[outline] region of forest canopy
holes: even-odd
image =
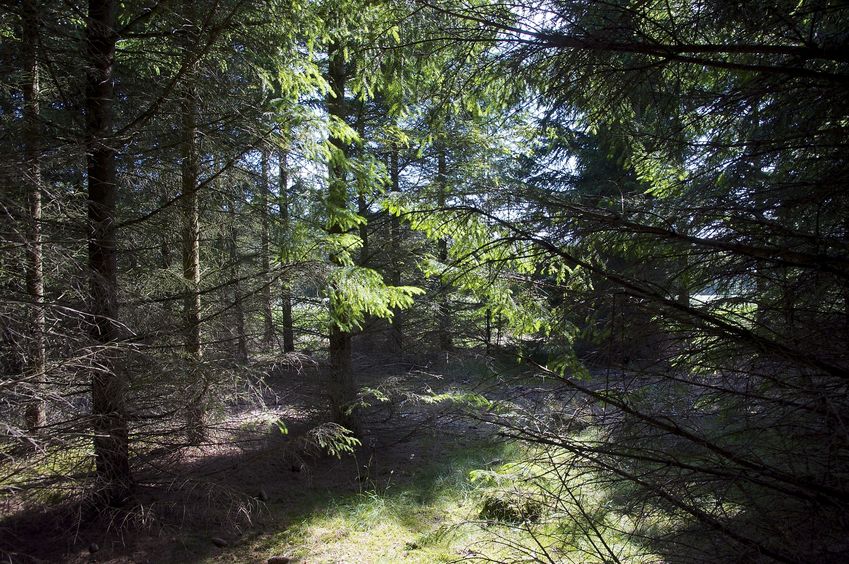
[[[396,428],[443,403],[522,450],[519,458],[547,481],[528,479],[513,527],[526,537],[501,536],[497,561],[841,562],[849,558],[849,431],[849,33],[849,7],[829,0],[727,2],[718,0],[492,2],[488,0],[129,0],[20,0],[0,6],[0,508],[0,555],[23,555],[16,518],[58,507],[140,514],[142,494],[184,474],[185,463],[242,440],[230,427],[238,415],[297,403],[274,386],[315,385],[315,395],[297,409],[318,419],[291,443],[343,457],[374,448],[382,405]],[[463,365],[470,354],[486,360],[486,391],[464,375],[448,393],[432,382],[412,394],[415,378]],[[479,518],[509,522],[506,501],[485,502]],[[274,427],[288,434],[287,417],[278,411]],[[471,481],[504,479],[483,469]],[[435,436],[455,428],[437,417]],[[486,559],[474,550],[457,558]]]

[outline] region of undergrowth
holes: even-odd
[[[285,556],[302,562],[454,562],[458,561],[537,562],[652,562],[658,559],[630,541],[628,533],[634,525],[610,509],[608,494],[600,484],[584,476],[570,483],[562,474],[570,462],[563,452],[554,457],[513,444],[482,441],[462,448],[448,448],[441,458],[418,466],[406,480],[393,482],[391,478],[379,487],[368,481],[360,492],[346,497],[331,497],[309,505],[323,509],[294,518],[287,529],[259,539],[253,547],[254,552]],[[575,489],[567,495],[562,488],[567,484]]]

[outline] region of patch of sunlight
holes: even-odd
[[[481,486],[479,496],[485,500],[481,516],[489,521],[483,528],[484,534],[475,546],[477,558],[487,561],[515,562],[520,561],[607,562],[616,561],[634,563],[661,561],[660,557],[634,540],[646,526],[645,515],[637,517],[621,512],[612,501],[613,492],[605,481],[592,469],[584,466],[568,451],[551,447],[535,447],[526,449],[512,461],[486,470],[471,471],[470,479]],[[575,442],[593,442],[597,437],[590,431],[574,436]]]
[[[444,489],[431,496],[414,488],[392,492],[391,488],[385,492],[364,492],[343,503],[335,505],[316,515],[310,516],[277,537],[277,547],[289,549],[291,557],[304,559],[310,562],[396,562],[402,559],[411,562],[437,562],[455,560],[466,538],[461,532],[464,522],[474,517],[475,502],[453,487],[450,480],[443,482]]]
[[[607,484],[585,468],[579,470],[570,454],[560,450],[526,448],[504,443],[454,450],[444,454],[441,461],[417,469],[409,482],[330,501],[319,511],[304,515],[286,530],[265,538],[255,550],[288,556],[295,562],[325,563],[358,562],[381,563],[403,562],[426,563],[466,560],[510,562],[531,560],[567,562],[656,562],[660,559],[632,539],[647,524],[615,510]],[[581,440],[594,441],[592,433],[585,433]]]
[[[56,503],[71,495],[75,489],[67,487],[68,483],[74,482],[76,478],[90,474],[94,469],[94,453],[91,443],[81,442],[62,445],[61,448],[51,448],[43,452],[30,453],[18,459],[4,464],[0,470],[0,488],[10,493],[20,488],[30,490],[30,498],[48,503]]]
[[[474,525],[479,509],[479,488],[470,482],[468,475],[471,470],[486,464],[498,456],[503,458],[509,449],[502,445],[479,445],[475,447],[446,453],[440,461],[419,468],[409,483],[390,485],[379,491],[365,491],[341,500],[333,501],[324,509],[301,518],[284,531],[261,543],[262,551],[277,554],[284,554],[293,559],[313,563],[363,562],[386,563],[402,561],[416,563],[449,562],[468,555],[467,547],[483,539],[483,529]]]

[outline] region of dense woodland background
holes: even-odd
[[[842,562],[849,559],[849,190],[849,7],[831,0],[729,2],[717,0],[633,1],[339,0],[19,1],[0,6],[0,404],[0,554],[24,558],[14,519],[66,507],[90,516],[139,511],[139,490],[169,472],[163,461],[198,457],[228,440],[228,413],[265,406],[274,380],[320,382],[313,404],[321,419],[305,437],[335,455],[362,452],[374,409],[388,404],[390,416],[412,396],[397,393],[410,370],[436,370],[470,354],[497,361],[488,390],[442,396],[428,386],[417,402],[447,403],[513,442],[549,481],[527,494],[512,522],[497,503],[480,517],[511,522],[527,536],[502,543],[497,561],[629,561]],[[532,411],[498,375],[511,369],[554,394]],[[589,483],[607,493],[602,504],[574,494]],[[610,540],[612,535],[642,549],[626,554]],[[582,522],[579,535],[563,533],[564,522]],[[360,371],[363,358],[381,370]]]

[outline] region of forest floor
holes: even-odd
[[[463,405],[493,394],[513,395],[533,390],[518,371],[506,382],[480,357],[468,353],[412,370],[365,357],[357,364],[358,383],[369,390],[370,406],[363,409],[362,444],[351,453],[335,457],[320,451],[314,431],[327,417],[316,405],[323,405],[324,378],[320,369],[308,366],[302,370],[271,370],[260,409],[255,403],[232,407],[218,417],[213,445],[183,450],[177,462],[170,458],[149,478],[142,474],[132,506],[91,520],[56,509],[56,515],[23,516],[0,524],[0,532],[14,541],[3,557],[12,562],[266,562],[273,557],[282,557],[278,562],[434,562],[474,557],[493,548],[480,516],[483,488],[470,479],[470,472],[500,467],[516,455],[517,447],[500,440],[494,427],[463,415]]]

